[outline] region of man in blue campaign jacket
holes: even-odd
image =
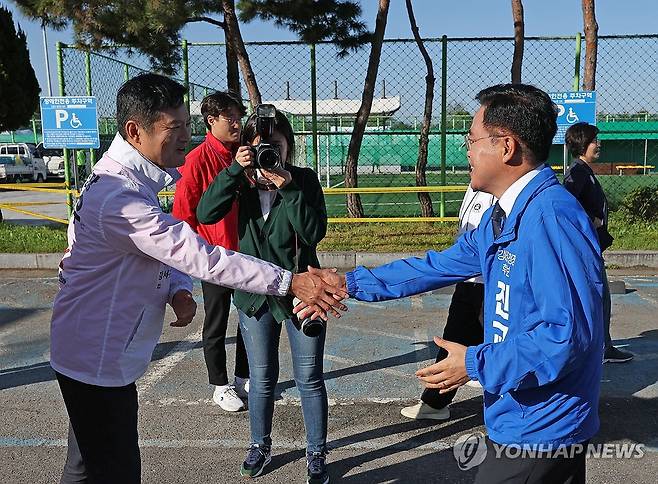
[[[603,344],[601,259],[596,233],[581,205],[559,182],[549,166],[544,165],[556,128],[556,108],[546,93],[526,84],[492,86],[477,95],[480,105],[466,139],[473,188],[494,194],[500,201],[485,213],[478,228],[462,235],[452,247],[442,252],[428,251],[425,257],[401,260],[370,270],[361,266],[335,282],[345,284],[350,295],[363,301],[379,301],[419,294],[482,274],[485,285],[484,319],[485,343],[468,347],[435,338],[436,343],[450,352],[447,358],[416,373],[426,386],[445,392],[458,388],[470,379],[477,379],[484,388],[485,423],[488,433],[486,458],[479,468],[477,482],[585,482],[585,453],[578,450],[599,430],[598,403]],[[495,452],[508,445],[529,447],[543,452],[532,458],[519,458],[516,452]],[[561,449],[565,454],[545,451]]]

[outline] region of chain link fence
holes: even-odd
[[[355,113],[359,109],[369,54],[368,46],[340,59],[333,44],[323,43],[312,46],[297,42],[255,42],[246,45],[264,103],[269,101],[288,114],[296,133],[295,164],[315,168],[324,187],[343,187],[345,163]],[[597,122],[602,143],[600,161],[594,166],[614,210],[632,190],[644,186],[658,186],[658,36],[652,35],[599,37],[597,76]],[[429,186],[465,186],[468,182],[468,166],[462,142],[478,104],[474,97],[478,91],[493,84],[509,82],[513,47],[512,38],[433,38],[424,41],[433,63],[435,83],[427,172]],[[358,187],[414,187],[419,135],[425,99],[426,66],[414,40],[386,40],[383,46],[373,106],[359,156]],[[90,54],[65,46],[61,52],[61,94],[98,96],[102,151],[115,133],[114,105],[117,88],[127,79],[148,70],[147,59],[137,56]],[[200,101],[206,93],[227,88],[225,46],[220,43],[185,43],[182,47],[185,61],[174,77],[182,82],[188,80],[190,110],[193,117],[193,144],[201,141],[206,131],[199,112]],[[544,38],[526,37],[522,80],[548,91],[569,91],[574,81],[576,62],[576,37]],[[366,217],[420,217],[417,193],[363,193],[362,200]],[[459,208],[462,192],[430,193],[436,213],[455,216]],[[346,217],[345,195],[326,195],[330,217]],[[555,145],[548,160],[560,175],[564,161],[563,145]],[[311,82],[313,67],[317,81],[314,87]],[[445,110],[446,122],[442,127],[440,118]],[[445,137],[445,156],[442,155],[442,141]],[[446,98],[440,96],[445,82]],[[314,129],[313,107],[317,113]]]

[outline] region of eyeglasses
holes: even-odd
[[[226,117],[221,115],[215,116],[224,120],[229,124],[232,125],[241,125],[242,123],[242,119],[240,118]]]
[[[462,142],[462,147],[466,147],[467,150],[470,150],[472,145],[481,140],[491,138],[499,138],[507,136],[505,135],[491,135],[478,138],[474,139],[470,139],[468,134],[465,134],[464,137],[463,144]]]

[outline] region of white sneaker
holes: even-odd
[[[419,420],[425,419],[438,420],[446,420],[450,418],[450,411],[448,407],[437,409],[434,408],[421,401],[417,404],[412,406],[401,408],[401,414],[407,418]]]
[[[241,399],[246,400],[248,399],[249,387],[249,378],[243,379],[239,379],[236,377],[234,382],[235,392]]]
[[[213,401],[224,410],[230,412],[236,412],[244,409],[244,403],[237,394],[235,388],[230,385],[226,387],[222,387],[216,386],[213,396]]]
[[[478,380],[469,380],[469,381],[464,384],[469,387],[481,389],[483,388],[481,384]]]

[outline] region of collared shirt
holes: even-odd
[[[264,294],[284,296],[288,291],[293,274],[275,265],[217,246],[209,245],[185,223],[161,211],[157,193],[179,177],[177,170],[161,168],[145,158],[118,134],[85,183],[69,225],[68,234],[69,246],[60,265],[60,290],[55,299],[51,324],[51,365],[57,372],[87,384],[112,387],[129,385],[144,373],[161,334],[166,304],[179,289],[192,289],[190,275],[218,285]]]
[[[530,182],[533,178],[539,174],[544,165],[542,163],[541,165],[527,173],[513,183],[500,197],[499,204],[504,211],[506,216],[509,216],[516,200],[522,191]]]
[[[270,212],[276,198],[278,191],[274,190],[258,190],[261,211],[264,221],[268,219]]]

